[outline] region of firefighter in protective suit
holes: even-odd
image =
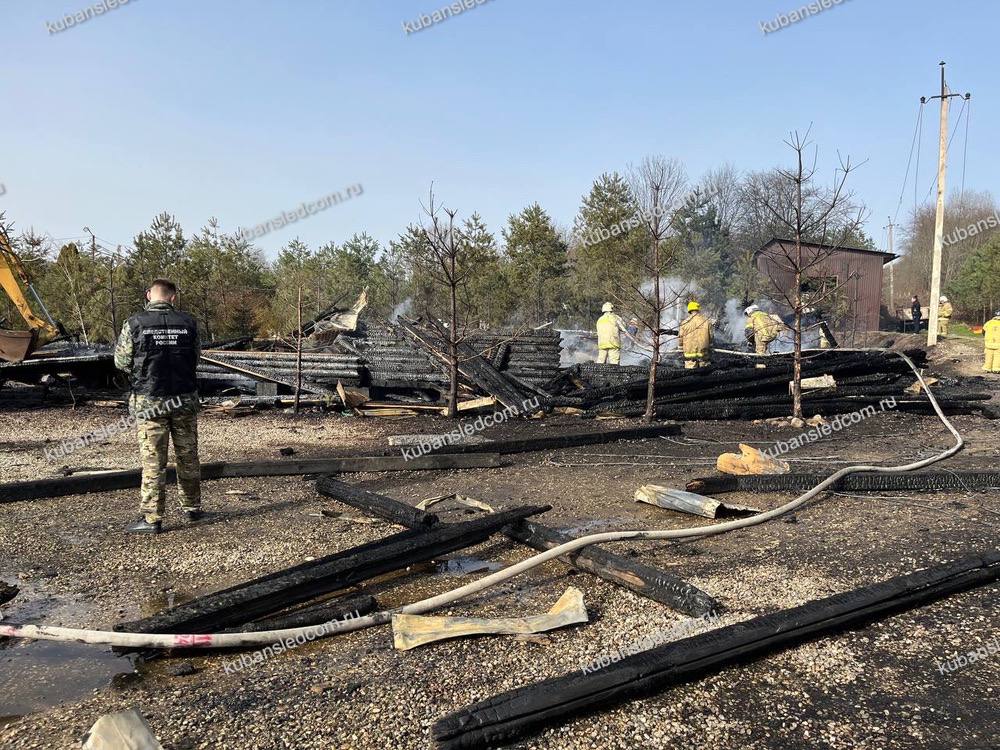
[[[985,338],[984,347],[984,371],[992,373],[1000,373],[1000,310],[998,310],[992,319],[986,322],[983,328]]]
[[[746,329],[748,339],[753,338],[756,355],[762,355],[767,354],[770,343],[776,339],[779,332],[778,323],[774,317],[763,311],[756,305],[750,305],[744,312],[747,318]],[[761,369],[765,368],[764,362],[759,362],[755,366]]]
[[[606,302],[602,307],[602,315],[597,321],[596,325],[598,337],[598,363],[619,365],[621,356],[621,333],[625,333],[631,339],[624,321],[614,312],[614,305],[610,302]]]
[[[196,321],[188,314],[175,309],[176,286],[168,280],[157,278],[146,292],[148,303],[143,311],[132,316],[124,324],[115,349],[115,366],[130,374],[132,389],[129,401],[130,412],[136,420],[142,469],[140,519],[125,528],[128,533],[159,533],[165,509],[165,474],[170,440],[174,446],[178,491],[181,510],[189,522],[201,518],[200,467],[198,456],[197,417],[199,402],[197,390],[196,369],[200,353],[200,344]]]
[[[940,302],[938,316],[938,336],[945,337],[948,335],[950,320],[953,314],[953,307],[947,297],[942,295],[940,298]]]
[[[678,331],[678,344],[683,353],[685,370],[708,366],[710,362],[712,339],[712,330],[711,321],[700,312],[700,306],[697,301],[691,300],[687,304],[688,316],[680,325]]]

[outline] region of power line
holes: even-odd
[[[917,142],[917,138],[923,112],[924,104],[922,101],[918,108],[917,119],[913,136],[911,140],[911,148],[908,157],[906,171],[901,189],[899,200],[893,222],[897,219],[902,204],[910,170],[914,152]],[[919,162],[919,150],[918,152],[918,164]]]
[[[950,149],[952,143],[958,131],[963,115],[966,111],[966,107],[968,103],[968,100],[963,99],[963,106],[956,121],[956,124],[948,141],[947,148]],[[932,182],[924,198],[925,201],[934,189],[938,180],[936,178]]]
[[[971,101],[970,100],[968,106],[968,111],[966,115],[966,123],[963,153],[963,162],[961,188],[959,203],[963,204],[964,197],[965,181],[967,161],[968,136],[969,128],[969,123],[971,119]]]

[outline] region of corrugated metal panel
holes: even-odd
[[[853,314],[833,323],[836,330],[878,331],[883,287],[883,255],[851,249],[824,249],[820,247],[803,245],[803,254],[806,264],[811,258],[817,261],[808,269],[807,276],[813,278],[836,277],[838,284],[844,285],[842,292]],[[791,299],[794,288],[794,268],[785,256],[795,257],[795,243],[778,242],[768,244],[757,257],[758,270],[773,284]]]

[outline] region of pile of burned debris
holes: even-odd
[[[655,416],[684,420],[760,419],[788,415],[793,404],[789,384],[793,377],[793,362],[791,354],[767,356],[765,368],[758,368],[761,358],[730,353],[710,367],[691,370],[660,366],[655,377]],[[830,349],[805,352],[802,363],[803,409],[808,415],[848,413],[871,406],[892,408],[915,413],[932,413],[932,406],[916,386],[912,371],[904,359],[890,352]],[[563,371],[547,388],[551,393],[549,405],[580,410],[583,416],[637,417],[644,414],[649,380],[647,368],[627,367],[609,368],[598,365],[576,365]],[[939,380],[934,394],[947,414],[979,413],[991,419],[999,416],[996,407],[986,404],[993,397],[982,378]],[[916,349],[905,352],[919,369],[927,366],[925,350]]]

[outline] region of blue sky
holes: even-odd
[[[4,42],[0,52],[0,89],[5,107],[0,126],[0,209],[22,229],[32,227],[57,239],[81,236],[88,225],[107,243],[127,243],[163,209],[175,215],[190,235],[214,215],[226,231],[248,226],[353,183],[364,185],[364,195],[257,240],[269,256],[295,235],[314,246],[364,230],[386,242],[417,218],[432,179],[440,198],[466,215],[477,210],[497,233],[508,215],[537,200],[561,226],[569,226],[594,177],[654,153],[681,158],[693,178],[726,161],[747,171],[789,162],[783,141],[790,129],[812,126],[823,170],[831,176],[838,150],[866,163],[851,183],[873,212],[867,231],[880,243],[887,216],[896,212],[920,96],[937,93],[939,60],[947,60],[951,87],[973,93],[966,188],[995,191],[1000,168],[997,41],[1000,5],[982,0],[851,0],[766,36],[759,25],[802,5],[794,0],[729,0],[711,3],[494,0],[409,36],[402,26],[446,4],[444,0],[336,1],[140,0],[52,35],[45,26],[89,5],[81,0],[0,0]],[[933,180],[938,110],[925,111],[919,194],[924,197]],[[961,182],[963,132],[958,134],[950,163],[949,186]],[[910,186],[899,219],[914,203]]]

